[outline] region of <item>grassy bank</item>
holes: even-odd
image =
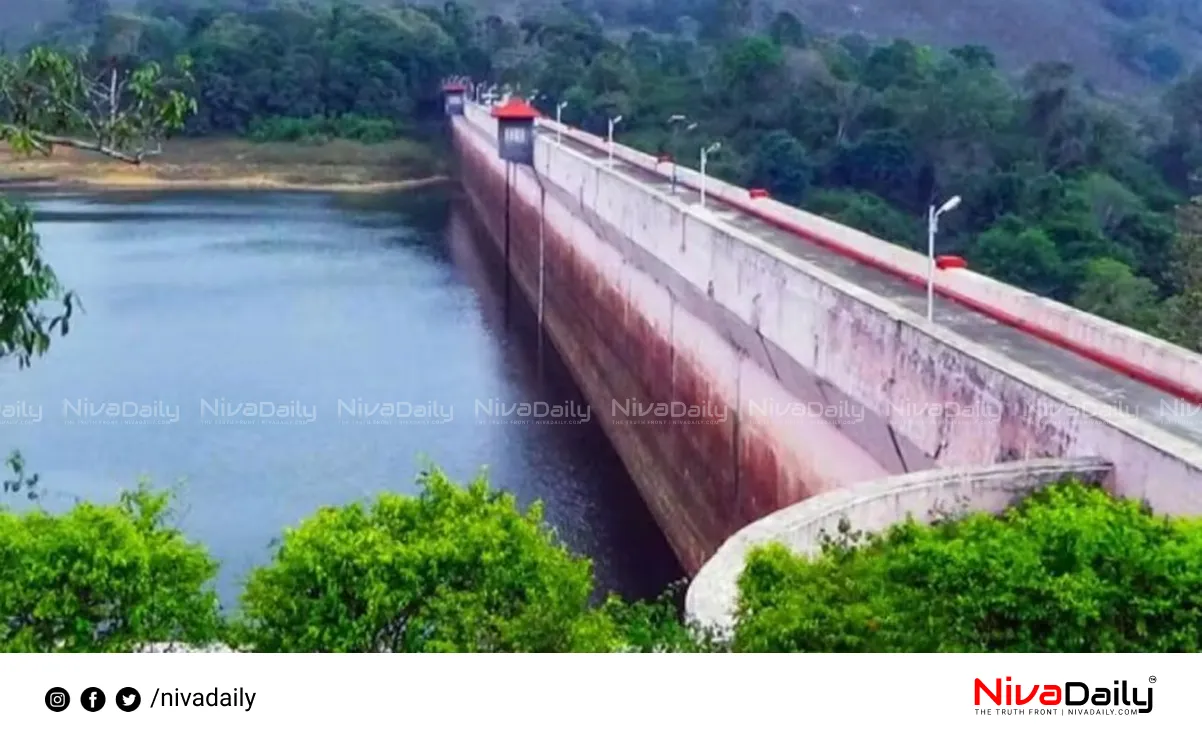
[[[317,144],[293,142],[254,142],[238,139],[177,139],[167,143],[162,154],[137,167],[89,153],[66,150],[57,151],[51,156],[18,157],[0,148],[0,187],[82,187],[104,189],[249,189],[337,191],[359,192],[393,190],[428,185],[446,180],[444,162],[431,146],[414,140],[400,139],[374,144],[337,140]]]

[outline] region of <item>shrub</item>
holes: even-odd
[[[248,135],[252,140],[260,142],[301,142],[311,144],[320,144],[335,139],[353,140],[368,144],[376,144],[399,138],[404,133],[401,127],[392,120],[366,117],[350,114],[332,117],[317,116],[309,118],[281,117],[257,118],[252,121]]]
[[[593,587],[590,562],[570,554],[543,521],[540,505],[521,513],[511,495],[490,489],[483,478],[461,488],[437,470],[423,477],[417,498],[384,493],[370,503],[325,508],[285,534],[272,563],[252,572],[242,600],[243,615],[236,633],[243,645],[260,652],[411,652],[415,651],[532,652],[601,651],[622,647],[611,612],[589,606]]]
[[[218,600],[211,586],[218,566],[203,547],[185,540],[180,532],[166,524],[171,493],[153,492],[144,486],[122,493],[116,505],[79,504],[59,516],[37,509],[22,513],[0,509],[0,652],[126,652],[155,641],[206,645],[218,639],[221,627]]]
[[[1155,516],[1144,506],[1080,484],[1063,484],[1035,494],[1002,515],[978,514],[933,525],[901,523],[859,545],[830,544],[814,560],[796,556],[779,545],[755,550],[741,579],[734,649],[744,651],[883,652],[1196,652],[1202,644],[1202,519]]]

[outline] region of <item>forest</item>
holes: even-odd
[[[991,50],[976,45],[939,50],[900,39],[884,42],[816,33],[786,11],[767,18],[748,0],[675,0],[623,9],[621,24],[571,0],[524,18],[479,14],[468,4],[268,0],[144,0],[116,10],[104,0],[69,0],[69,18],[42,26],[33,43],[83,51],[92,66],[131,66],[144,61],[189,57],[199,112],[188,120],[186,135],[239,134],[258,138],[351,120],[351,132],[404,133],[438,114],[439,80],[453,73],[538,91],[536,104],[549,111],[562,100],[566,122],[603,134],[607,116],[623,115],[617,138],[643,149],[672,152],[681,162],[695,162],[701,146],[717,139],[725,145],[712,164],[714,174],[742,185],[768,188],[775,197],[913,248],[924,247],[927,205],[958,194],[964,204],[941,222],[940,251],[963,254],[977,271],[1197,349],[1202,342],[1202,247],[1189,204],[1202,162],[1202,72],[1182,73],[1157,107],[1138,109],[1097,95],[1067,63],[1034,63],[1018,77],[1000,69]],[[671,118],[683,117],[698,126],[672,131]]]

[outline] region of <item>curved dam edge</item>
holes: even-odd
[[[820,534],[834,534],[841,520],[847,519],[855,530],[879,532],[911,516],[927,524],[940,514],[967,512],[1000,513],[1031,492],[1070,478],[1094,485],[1108,485],[1114,465],[1100,458],[1084,458],[1032,460],[979,467],[965,467],[922,471],[865,483],[827,493],[785,508],[745,527],[725,542],[697,574],[687,590],[685,608],[688,620],[729,633],[733,626],[738,594],[738,581],[751,548],[778,542],[801,555],[815,555],[821,550]]]

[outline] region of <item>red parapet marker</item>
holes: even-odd
[[[967,263],[966,259],[960,256],[952,255],[945,255],[936,257],[936,266],[940,269],[967,268]]]
[[[749,189],[749,197],[753,199],[769,198],[769,193],[767,189],[759,188]]]
[[[672,155],[662,153],[656,156],[657,164],[673,161]]]

